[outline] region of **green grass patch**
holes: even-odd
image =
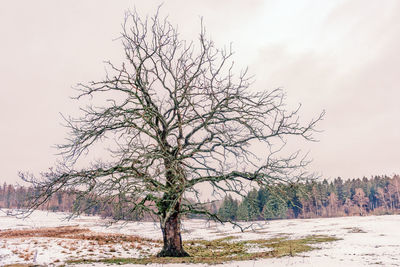
[[[139,258],[115,258],[95,260],[91,260],[83,259],[66,262],[70,264],[77,263],[88,263],[101,262],[111,264],[143,264],[156,263],[160,264],[175,263],[197,263],[218,264],[231,261],[237,261],[252,260],[266,258],[289,256],[294,256],[304,252],[310,251],[318,248],[312,245],[320,243],[336,241],[339,240],[338,238],[324,235],[311,235],[306,237],[298,239],[288,239],[288,237],[278,237],[270,239],[244,240],[236,240],[236,237],[226,237],[209,241],[205,240],[194,240],[186,241],[184,245],[185,250],[191,255],[190,257],[176,258],[165,257],[161,258],[154,256]],[[257,252],[249,252],[249,249],[255,251]]]

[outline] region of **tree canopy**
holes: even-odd
[[[103,80],[78,84],[78,100],[85,98],[94,103],[80,109],[82,116],[75,118],[66,118],[69,135],[67,143],[58,146],[63,159],[58,165],[38,178],[28,174],[21,174],[22,178],[34,184],[39,193],[34,207],[47,200],[57,191],[67,188],[78,192],[86,198],[92,196],[94,203],[114,203],[126,212],[134,213],[149,212],[159,219],[164,239],[164,247],[159,256],[187,256],[182,247],[180,231],[181,215],[190,213],[204,214],[213,219],[223,220],[205,209],[199,197],[201,193],[198,184],[210,184],[215,192],[229,192],[244,195],[245,186],[250,182],[263,186],[290,182],[309,177],[304,168],[308,163],[297,151],[289,155],[280,153],[289,136],[295,136],[312,141],[316,125],[323,117],[323,113],[306,123],[300,123],[299,108],[287,110],[284,91],[278,88],[270,91],[250,89],[252,83],[246,69],[234,74],[233,52],[231,47],[220,49],[207,36],[205,29],[202,25],[197,40],[190,42],[180,39],[177,29],[157,13],[152,17],[141,18],[135,11],[126,13],[120,38],[125,57],[121,65],[107,62],[107,72]],[[99,144],[109,144],[104,160],[80,169],[75,163]],[[190,201],[188,197],[197,197],[197,202]]]

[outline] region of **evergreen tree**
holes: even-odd
[[[289,200],[288,203],[288,208],[292,210],[295,218],[298,218],[299,215],[302,211],[303,206],[302,205],[300,196],[301,196],[302,189],[300,184],[289,188],[288,195]]]
[[[218,211],[218,216],[223,220],[236,220],[238,207],[238,201],[233,199],[231,195],[229,195],[225,197],[223,202],[219,210]]]
[[[287,218],[288,207],[286,202],[281,198],[274,194],[270,194],[268,199],[263,209],[263,217],[266,219],[283,219]]]
[[[248,205],[247,201],[248,202],[246,198],[239,204],[237,212],[237,219],[241,221],[249,221]]]
[[[238,220],[250,221],[259,219],[260,218],[260,214],[258,206],[258,202],[257,197],[258,199],[258,193],[256,189],[252,189],[254,190],[250,191],[240,204],[238,208],[237,215]]]
[[[266,188],[260,188],[257,195],[258,207],[260,213],[261,213],[266,202],[268,198],[269,192],[270,191]]]

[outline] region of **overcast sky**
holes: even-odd
[[[177,24],[183,38],[196,40],[202,16],[208,33],[219,46],[233,44],[236,65],[248,68],[256,76],[255,89],[270,89],[281,87],[287,91],[289,104],[301,103],[303,107],[302,115],[309,120],[325,109],[327,114],[319,128],[325,131],[318,135],[320,142],[305,146],[314,160],[310,168],[329,180],[336,177],[353,178],[376,175],[400,173],[400,15],[400,0],[363,1],[322,1],[318,0],[268,1],[255,0],[245,1],[198,1],[168,0],[163,4],[162,13],[168,15],[173,24]],[[74,94],[72,86],[79,82],[100,79],[104,74],[103,60],[120,61],[122,54],[121,43],[113,40],[119,36],[125,9],[136,7],[140,15],[153,14],[160,1],[108,1],[92,0],[80,1],[28,0],[22,1],[3,1],[0,12],[0,182],[14,183],[19,181],[17,171],[41,172],[51,167],[57,158],[53,145],[61,143],[66,136],[66,129],[62,127],[60,114],[77,114],[77,104],[68,98]]]

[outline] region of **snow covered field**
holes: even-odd
[[[227,236],[234,236],[239,239],[245,240],[277,237],[285,234],[292,238],[298,238],[310,235],[327,235],[341,238],[341,240],[315,245],[321,249],[304,253],[299,256],[256,260],[255,261],[229,262],[219,266],[358,266],[400,266],[400,215],[390,215],[386,216],[352,217],[313,219],[284,220],[265,222],[259,222],[253,225],[253,230],[242,232],[228,224],[224,225],[200,220],[188,220],[183,222],[183,239],[206,239],[210,240]],[[72,220],[65,220],[66,214],[40,211],[34,212],[30,217],[23,220],[8,216],[0,210],[0,234],[14,230],[21,235],[8,237],[0,239],[0,266],[18,263],[32,263],[44,265],[61,264],[66,260],[84,258],[138,257],[157,253],[160,249],[160,243],[141,243],[140,239],[135,246],[123,239],[123,235],[136,235],[144,238],[155,239],[161,239],[161,232],[157,224],[149,222],[133,222],[108,225],[106,221],[96,217],[81,216]],[[52,236],[43,236],[39,233],[29,237],[22,235],[21,229],[26,230],[45,227],[59,227],[66,226]],[[85,236],[85,229],[91,229],[90,238],[80,239],[63,238],[61,231],[74,229]],[[184,264],[152,264],[147,266],[187,266]],[[204,264],[190,264],[194,267],[207,266]],[[113,243],[106,242],[111,237],[117,241]]]

